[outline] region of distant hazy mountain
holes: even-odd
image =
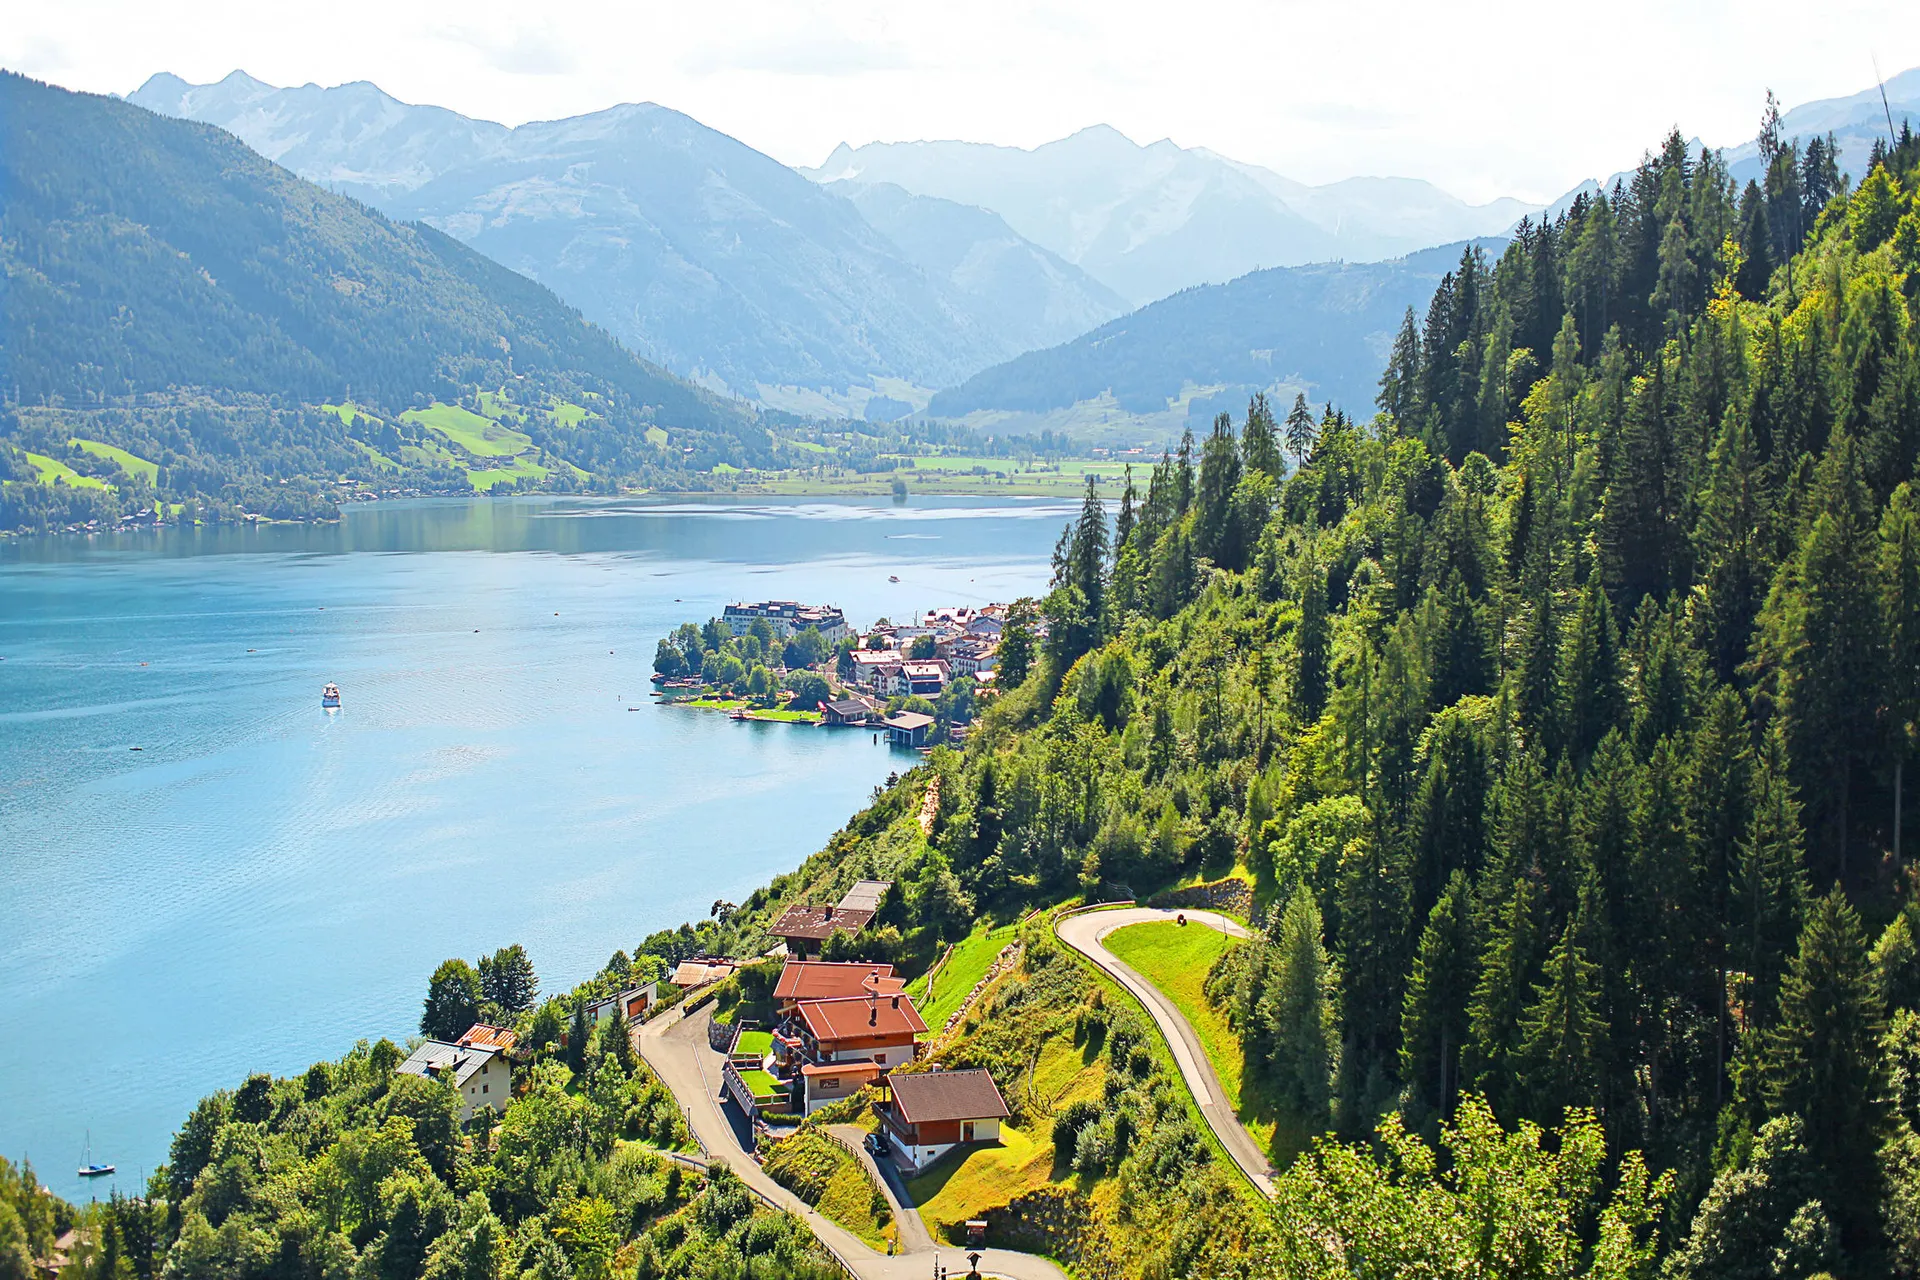
[[[827,190],[850,199],[868,221],[933,278],[947,282],[959,298],[970,305],[982,323],[997,322],[1003,333],[1024,350],[1054,345],[1130,310],[1122,298],[1080,269],[1014,232],[999,215],[977,207],[910,193],[890,183],[847,183],[828,185]]]
[[[941,203],[867,201],[888,227],[884,235],[851,203],[753,149],[678,112],[647,103],[510,129],[438,108],[403,104],[369,83],[277,89],[237,72],[215,85],[193,86],[171,75],[154,76],[130,100],[154,110],[217,124],[304,176],[355,195],[396,217],[426,221],[552,288],[646,357],[717,387],[792,409],[858,411],[877,390],[915,399],[1039,343],[1056,342],[1124,309],[1100,286],[1016,236],[991,215],[973,217]]]
[[[1242,410],[1249,395],[1262,390],[1282,399],[1282,410],[1297,391],[1370,417],[1380,371],[1407,307],[1423,312],[1440,278],[1458,263],[1466,245],[1453,244],[1374,264],[1318,264],[1259,271],[1230,282],[1185,290],[1049,350],[1031,352],[979,374],[933,398],[929,414],[966,421],[980,429],[1019,432],[1047,427],[1127,443],[1164,441],[1189,422],[1199,428],[1219,409]],[[1505,242],[1491,239],[1480,242],[1493,257]]]
[[[1874,140],[1888,141],[1889,114],[1896,132],[1906,123],[1920,129],[1920,67],[1897,74],[1885,83],[1886,106],[1878,86],[1841,98],[1818,100],[1796,106],[1782,115],[1781,135],[1804,142],[1832,131],[1839,146],[1840,168],[1857,182],[1864,176]],[[1750,140],[1728,148],[1726,153],[1732,175],[1739,181],[1762,176],[1757,142]]]
[[[876,143],[836,149],[821,167],[803,171],[821,182],[892,183],[910,192],[975,205],[998,213],[1014,231],[1079,266],[1137,305],[1199,283],[1221,282],[1260,268],[1339,259],[1366,261],[1503,230],[1532,207],[1510,199],[1473,207],[1419,179],[1359,178],[1315,188],[1202,149],[1187,149],[1165,140],[1142,147],[1109,126],[1096,126],[1032,150],[961,142]]]

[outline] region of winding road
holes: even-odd
[[[1117,980],[1141,1002],[1162,1032],[1204,1118],[1236,1164],[1265,1196],[1274,1194],[1273,1165],[1239,1120],[1192,1026],[1165,994],[1105,948],[1101,940],[1114,931],[1134,924],[1173,921],[1183,913],[1189,926],[1210,927],[1237,938],[1249,937],[1249,930],[1230,918],[1212,911],[1190,910],[1183,912],[1135,906],[1083,912],[1061,918],[1055,928],[1060,939]]]
[[[710,1160],[723,1160],[763,1199],[796,1214],[860,1280],[928,1280],[941,1263],[954,1278],[967,1275],[966,1251],[952,1245],[935,1247],[916,1211],[901,1202],[898,1180],[882,1178],[906,1252],[889,1258],[819,1213],[765,1173],[752,1156],[753,1135],[734,1107],[722,1101],[720,1071],[725,1058],[708,1047],[709,1007],[684,1017],[677,1008],[642,1026],[634,1036],[642,1057],[680,1101],[695,1137]],[[982,1249],[980,1274],[1009,1280],[1069,1280],[1064,1271],[1046,1258],[1007,1250]],[[873,1164],[856,1142],[856,1148],[871,1169]]]

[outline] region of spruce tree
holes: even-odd
[[[1420,425],[1416,419],[1416,398],[1420,384],[1420,338],[1414,309],[1408,306],[1380,380],[1376,406],[1394,420],[1397,431],[1403,434],[1417,433]],[[1296,410],[1305,411],[1304,396],[1296,399]],[[1303,456],[1302,451],[1295,449],[1296,457]],[[1288,423],[1292,426],[1293,418],[1290,413]],[[1289,448],[1293,447],[1289,431]]]
[[[1284,432],[1287,449],[1294,456],[1296,467],[1303,466],[1308,460],[1317,435],[1317,428],[1303,393],[1298,393],[1286,419]]]
[[[1740,851],[1736,890],[1732,899],[1734,935],[1733,958],[1746,973],[1746,1020],[1749,1026],[1766,1027],[1774,1020],[1780,978],[1801,926],[1801,915],[1808,891],[1802,857],[1799,809],[1790,777],[1783,731],[1776,724],[1764,740],[1755,782],[1748,832]]]
[[[1285,469],[1280,447],[1280,431],[1273,412],[1263,391],[1255,395],[1249,404],[1245,426],[1242,435],[1242,455],[1247,470],[1263,472],[1277,480],[1284,475]]]
[[[1520,1044],[1530,996],[1541,961],[1541,934],[1535,881],[1523,876],[1514,886],[1502,910],[1489,928],[1467,1012],[1468,1034],[1462,1057],[1462,1079],[1467,1087],[1486,1096],[1493,1107],[1505,1117],[1512,1120],[1520,1095]]]
[[[1281,919],[1262,1012],[1271,1046],[1268,1070],[1276,1098],[1308,1135],[1323,1131],[1332,1124],[1333,1080],[1339,1065],[1339,1032],[1335,998],[1335,980],[1323,942],[1320,912],[1311,890],[1303,883],[1297,886]]]
[[[1326,572],[1311,549],[1301,559],[1298,575],[1301,616],[1296,638],[1293,698],[1296,717],[1304,724],[1318,719],[1326,704],[1331,640],[1331,624],[1328,614]]]
[[[1534,988],[1534,1000],[1522,1019],[1519,1054],[1533,1118],[1542,1122],[1557,1120],[1566,1107],[1593,1107],[1598,1105],[1605,1023],[1599,1011],[1601,977],[1598,966],[1589,960],[1579,940],[1580,920],[1569,920],[1545,964],[1542,979]]]
[[[1400,1065],[1400,1078],[1417,1090],[1424,1104],[1444,1115],[1450,1115],[1460,1086],[1458,1063],[1468,1029],[1468,1005],[1474,978],[1474,947],[1471,932],[1471,902],[1466,873],[1456,870],[1429,915],[1415,952],[1413,967],[1403,1002]]]
[[[1886,627],[1884,670],[1887,674],[1886,715],[1892,770],[1892,851],[1897,869],[1904,858],[1906,767],[1920,743],[1920,497],[1909,482],[1897,487],[1883,516],[1880,531],[1881,614]]]
[[[1765,1099],[1774,1113],[1797,1115],[1805,1121],[1808,1147],[1823,1176],[1825,1200],[1849,1241],[1862,1244],[1871,1232],[1878,1187],[1875,1156],[1887,1122],[1879,1045],[1884,1026],[1877,987],[1860,919],[1837,885],[1814,904],[1780,989],[1778,1021],[1767,1036],[1762,1068]]]

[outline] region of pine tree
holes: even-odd
[[[1276,1098],[1307,1134],[1322,1132],[1332,1124],[1333,1080],[1339,1065],[1339,1036],[1335,980],[1323,942],[1320,912],[1310,889],[1303,883],[1297,887],[1281,919],[1262,1013],[1272,1048],[1267,1067]]]
[[[1212,431],[1203,447],[1194,517],[1194,538],[1198,554],[1213,561],[1219,567],[1235,570],[1245,567],[1246,541],[1238,527],[1233,498],[1240,481],[1241,463],[1229,416],[1223,412],[1217,416]]]
[[[1414,309],[1408,306],[1380,381],[1376,406],[1392,418],[1401,433],[1417,433],[1420,425],[1417,421],[1416,398],[1420,384],[1420,339]],[[1296,412],[1305,412],[1305,403],[1303,396],[1296,398]],[[1294,448],[1292,430],[1294,418],[1289,414],[1289,448]],[[1295,457],[1304,457],[1303,451],[1295,447]]]
[[[1517,882],[1488,933],[1467,1013],[1468,1033],[1462,1056],[1462,1077],[1468,1088],[1485,1095],[1496,1109],[1510,1118],[1519,1097],[1520,1045],[1529,998],[1541,960],[1541,937],[1535,881],[1523,877]]]
[[[1298,572],[1301,619],[1296,634],[1296,643],[1293,697],[1297,718],[1305,724],[1317,720],[1325,706],[1328,686],[1331,625],[1328,616],[1326,572],[1310,549],[1302,559]]]
[[[533,1009],[537,1002],[539,986],[534,967],[523,946],[516,943],[482,959],[479,966],[479,976],[483,998],[511,1015]]]
[[[1862,1243],[1870,1230],[1878,1189],[1875,1157],[1887,1120],[1880,1067],[1880,1040],[1884,1027],[1865,935],[1858,916],[1837,886],[1814,904],[1781,987],[1779,1020],[1767,1037],[1762,1068],[1766,1101],[1775,1113],[1796,1115],[1805,1120],[1808,1148],[1824,1176],[1826,1201],[1847,1237]]]
[[[1534,1000],[1522,1020],[1519,1054],[1531,1102],[1530,1115],[1542,1121],[1556,1119],[1566,1107],[1597,1107],[1605,1024],[1599,1012],[1600,968],[1588,959],[1579,939],[1580,921],[1570,919],[1545,964],[1541,981],[1534,987]]]
[[[1886,627],[1886,649],[1883,669],[1887,674],[1886,700],[1893,788],[1892,849],[1897,868],[1903,859],[1905,771],[1916,747],[1920,745],[1920,500],[1911,484],[1902,484],[1894,493],[1883,516],[1880,529],[1881,614]]]
[[[1468,1004],[1472,986],[1475,955],[1471,933],[1471,904],[1466,874],[1456,870],[1430,913],[1415,953],[1413,969],[1403,1002],[1400,1060],[1400,1078],[1417,1089],[1426,1106],[1450,1116],[1460,1086],[1458,1061],[1468,1029]]]
[[[1617,634],[1614,628],[1609,602],[1596,574],[1590,574],[1583,590],[1565,668],[1568,673],[1565,688],[1567,702],[1560,716],[1567,735],[1567,746],[1577,763],[1586,761],[1603,736],[1623,724],[1625,699],[1621,678]]]
[[[1284,476],[1285,468],[1280,449],[1279,426],[1263,392],[1255,395],[1250,402],[1242,438],[1242,452],[1246,470],[1263,472],[1277,480]]]
[[[1284,433],[1287,449],[1294,456],[1296,467],[1303,466],[1309,459],[1317,434],[1317,428],[1303,393],[1298,393],[1286,419]]]
[[[1751,1026],[1768,1026],[1774,1019],[1779,981],[1800,926],[1800,916],[1807,896],[1806,875],[1802,860],[1799,809],[1792,786],[1783,731],[1776,725],[1765,738],[1757,772],[1747,836],[1741,847],[1733,905],[1734,932],[1733,956],[1746,974],[1746,1022]]]

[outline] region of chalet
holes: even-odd
[[[844,910],[835,905],[817,906],[796,905],[788,908],[767,932],[786,943],[789,955],[803,959],[816,956],[825,940],[835,932],[858,932],[872,920],[876,911],[869,909]]]
[[[460,1119],[463,1123],[484,1107],[503,1113],[512,1099],[512,1068],[501,1051],[486,1047],[467,1047],[436,1040],[426,1040],[396,1069],[400,1072],[437,1080],[450,1078],[459,1090],[462,1100]]]
[[[920,623],[928,628],[962,630],[967,628],[974,619],[980,615],[980,611],[968,606],[948,606],[925,611]]]
[[[985,1069],[890,1074],[885,1081],[891,1098],[875,1106],[893,1146],[897,1162],[916,1172],[960,1144],[999,1140],[1001,1122],[1011,1114],[990,1075]]]
[[[850,633],[840,608],[822,605],[805,605],[792,601],[765,601],[752,603],[739,602],[726,605],[721,619],[735,636],[746,635],[756,620],[767,620],[777,639],[785,640],[802,631],[815,628],[830,644]]]
[[[928,1029],[909,997],[902,992],[885,996],[875,995],[802,1002],[786,1027],[803,1060],[814,1065],[867,1061],[884,1068],[912,1061],[917,1054],[917,1037]]]
[[[873,700],[863,697],[848,697],[820,703],[822,724],[856,726],[864,725],[878,711],[878,704]]]
[[[918,748],[926,745],[935,721],[934,717],[919,713],[902,711],[886,717],[881,723],[888,732],[889,740],[893,745]]]
[[[888,996],[904,990],[905,980],[893,977],[893,965],[880,963],[832,962],[787,960],[774,989],[773,1000],[776,1014],[782,1017],[795,1013],[802,1002],[824,999],[856,998],[870,994]]]
[[[643,986],[631,988],[593,1002],[587,1006],[586,1017],[590,1025],[597,1026],[603,1020],[618,1011],[629,1024],[643,1022],[648,1012],[657,1001],[657,983]]]
[[[968,635],[995,641],[999,639],[1004,630],[1005,620],[1001,617],[981,612],[966,623],[965,629]]]

